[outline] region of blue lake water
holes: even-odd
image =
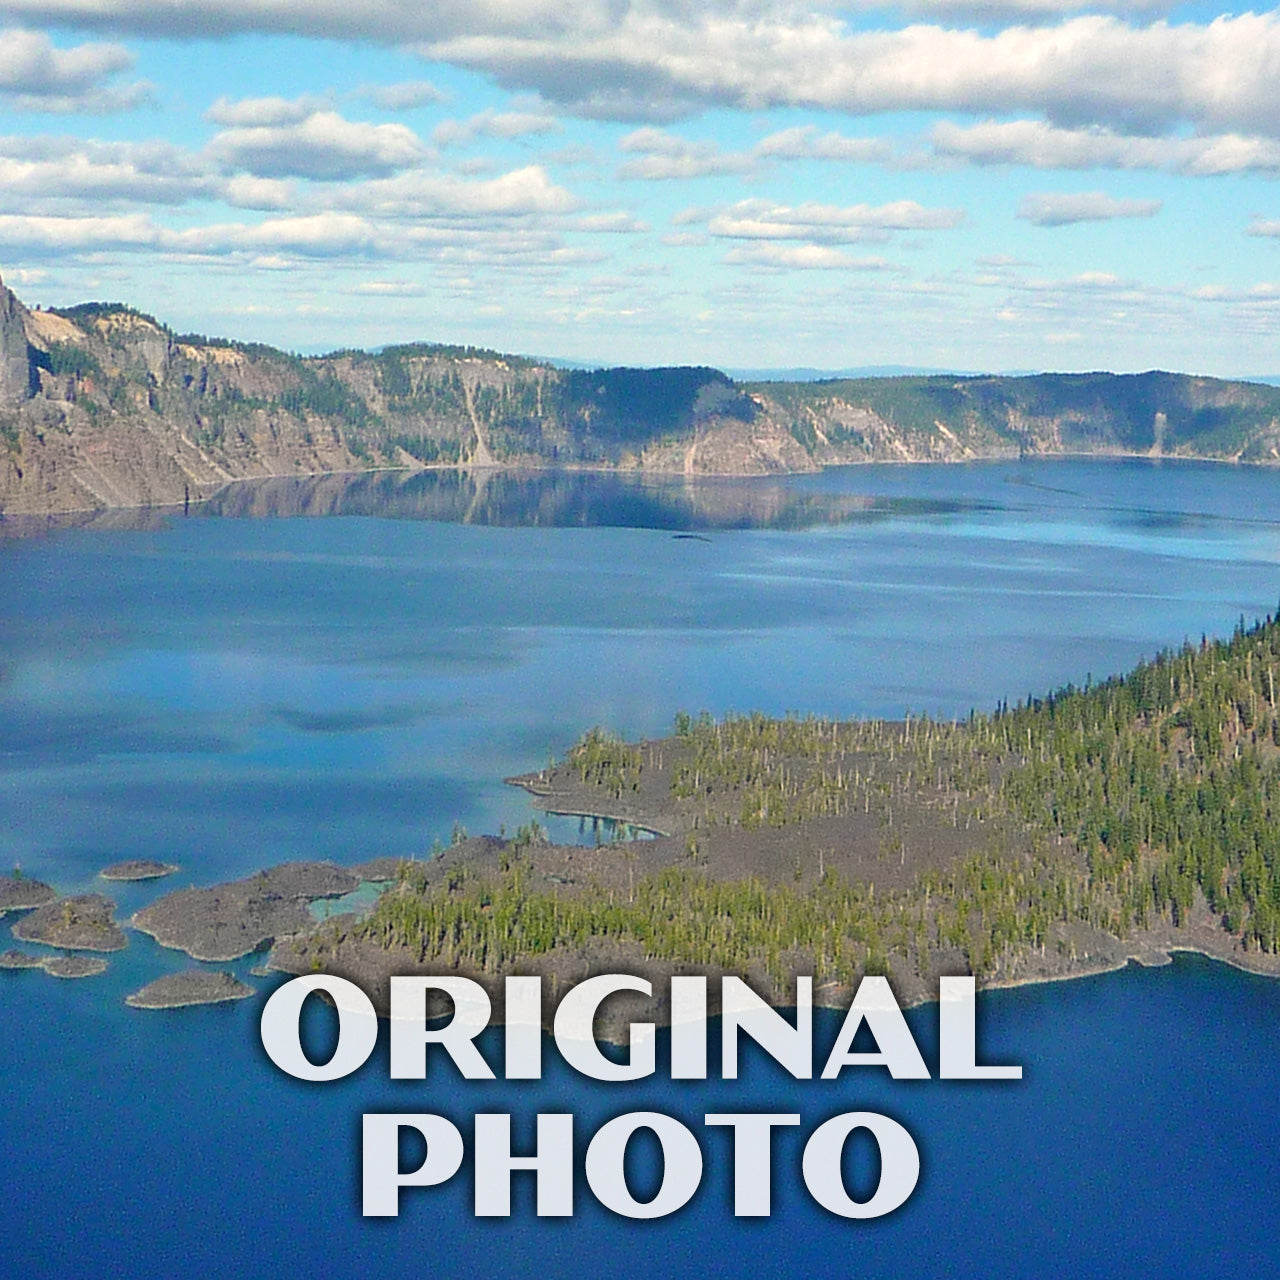
[[[183,870],[162,884],[111,887],[125,913],[170,888],[231,878],[283,858],[422,854],[459,821],[472,831],[514,829],[531,810],[501,778],[540,765],[597,722],[631,736],[665,733],[678,710],[955,715],[1122,669],[1142,656],[1273,610],[1280,595],[1280,479],[1269,471],[1188,464],[1069,462],[846,469],[779,481],[634,485],[608,477],[541,477],[476,486],[449,475],[357,482],[337,492],[240,487],[215,509],[122,527],[71,529],[0,546],[0,861],[73,892],[94,889],[99,868],[127,856],[164,858]],[[308,1085],[282,1078],[257,1042],[260,1003],[150,1015],[125,1008],[122,994],[186,961],[135,935],[104,977],[82,982],[0,973],[0,1151],[8,1187],[0,1275],[594,1275],[610,1267],[665,1275],[1084,1276],[1269,1273],[1280,1258],[1276,1153],[1280,986],[1200,960],[983,998],[983,1051],[1025,1064],[1020,1084],[899,1083],[851,1070],[835,1083],[793,1082],[758,1061],[740,1082],[589,1086],[554,1062],[538,1085],[389,1084],[383,1057],[339,1085]],[[584,1140],[610,1115],[647,1108],[699,1120],[704,1110],[799,1110],[810,1128],[842,1110],[879,1109],[906,1124],[922,1149],[922,1181],[905,1207],[879,1223],[848,1223],[812,1206],[799,1181],[799,1131],[777,1137],[772,1218],[738,1222],[730,1213],[728,1134],[707,1132],[705,1183],[689,1207],[661,1223],[626,1223],[598,1208],[582,1186],[573,1220],[538,1221],[525,1194],[509,1223],[475,1221],[467,1179],[409,1196],[396,1222],[359,1218],[357,1129],[363,1110],[430,1110],[468,1120],[478,1110],[511,1111],[528,1137],[536,1111],[572,1110]],[[927,1043],[934,1014],[912,1014]]]

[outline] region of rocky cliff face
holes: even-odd
[[[31,391],[31,368],[25,321],[26,309],[0,279],[0,408],[12,408],[29,398]]]
[[[239,349],[181,342],[153,319],[123,308],[89,307],[62,313],[29,311],[18,306],[21,337],[9,336],[4,348],[12,393],[0,406],[0,511],[8,515],[178,503],[202,499],[236,478],[362,469],[370,461],[347,444],[340,424],[289,411],[278,402],[296,381],[275,366],[289,358],[258,358]]]
[[[712,368],[568,370],[473,348],[417,345],[304,359],[263,346],[175,334],[156,319],[119,304],[89,304],[58,311],[29,310],[0,284],[0,514],[16,515],[201,501],[233,480],[388,468],[578,466],[692,475],[763,475],[865,461],[955,461],[975,458],[1063,453],[1146,454],[1280,461],[1280,388],[1172,375],[1047,375],[1031,378],[903,378],[739,385]]]

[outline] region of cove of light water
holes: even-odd
[[[1122,669],[1144,655],[1272,610],[1280,593],[1280,481],[1270,472],[1195,465],[1067,462],[843,470],[754,486],[619,488],[616,480],[575,478],[571,502],[531,485],[513,508],[487,502],[484,524],[357,515],[318,519],[177,518],[149,529],[75,530],[0,547],[0,860],[72,892],[97,888],[96,870],[123,857],[158,857],[183,868],[163,885],[112,886],[125,913],[170,888],[219,881],[283,858],[420,854],[460,821],[474,832],[527,821],[529,805],[500,778],[539,766],[596,722],[631,736],[665,733],[677,710],[956,715]],[[434,1274],[580,1276],[641,1267],[655,1275],[1227,1275],[1276,1269],[1280,1206],[1275,1195],[1280,986],[1201,961],[986,997],[983,1044],[1027,1068],[1020,1085],[890,1084],[863,1070],[830,1084],[788,1082],[761,1062],[740,1082],[592,1088],[553,1064],[538,1086],[389,1085],[383,1057],[338,1086],[282,1080],[257,1044],[258,999],[227,1007],[149,1015],[124,1008],[122,994],[182,962],[135,934],[104,978],[61,984],[40,974],[0,974],[0,1153],[8,1186],[0,1275],[177,1276]],[[359,1219],[357,1128],[362,1110],[438,1110],[464,1122],[478,1110],[512,1111],[520,1128],[538,1110],[572,1110],[584,1139],[610,1115],[649,1107],[695,1119],[708,1110],[800,1110],[807,1130],[831,1113],[866,1108],[897,1116],[921,1144],[923,1179],[907,1206],[882,1223],[848,1224],[813,1207],[799,1186],[798,1137],[779,1138],[772,1219],[736,1222],[729,1211],[727,1134],[707,1137],[707,1180],[691,1206],[661,1223],[627,1224],[596,1208],[583,1188],[572,1221],[536,1221],[527,1195],[508,1224],[473,1220],[465,1181],[408,1199],[400,1221]]]

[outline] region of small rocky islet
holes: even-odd
[[[169,1009],[240,1000],[256,994],[254,988],[236,979],[233,974],[220,970],[191,969],[181,972],[162,976],[126,997],[125,1002],[132,1007],[148,1009]]]
[[[57,896],[56,891],[50,886],[40,881],[18,874],[12,875],[0,875],[0,916],[10,911],[19,911],[32,909],[43,906],[53,901]]]
[[[2,877],[0,896],[7,910],[25,910],[29,912],[11,928],[14,938],[78,953],[43,956],[12,948],[0,954],[0,969],[16,970],[39,969],[56,978],[71,979],[97,976],[106,971],[109,963],[99,954],[123,950],[128,944],[127,937],[114,919],[115,903],[100,895],[81,895],[59,898],[50,886],[20,877]]]
[[[143,881],[161,878],[175,873],[179,868],[175,865],[148,859],[129,859],[108,866],[99,872],[99,877],[108,881],[125,882]]]
[[[104,895],[88,894],[54,899],[36,908],[13,926],[12,935],[20,941],[34,942],[66,950],[108,952],[123,950],[129,944],[126,935],[114,919],[115,903]]]
[[[126,923],[152,936],[163,946],[179,949],[202,961],[229,961],[262,949],[280,937],[314,926],[309,904],[349,894],[366,880],[385,881],[395,877],[400,858],[376,858],[349,870],[330,863],[301,861],[281,864],[235,882],[165,894]],[[104,972],[108,962],[99,954],[127,948],[128,936],[115,918],[116,902],[100,893],[60,896],[52,886],[20,874],[0,876],[0,915],[10,911],[23,913],[10,930],[17,940],[60,949],[61,954],[42,955],[12,947],[0,953],[0,970],[18,971],[40,969],[59,978],[89,977]],[[125,998],[127,1003],[138,1008],[173,1008],[238,1000],[254,994],[254,989],[224,970],[195,969],[162,976]],[[101,879],[143,882],[171,874],[177,867],[152,860],[129,859],[103,869]]]
[[[357,889],[362,880],[354,872],[329,863],[303,861],[281,864],[236,881],[205,888],[182,889],[165,895],[133,916],[132,927],[151,936],[162,945],[184,951],[198,961],[230,962],[260,949],[278,937],[299,932],[315,924],[308,908],[312,901],[341,897]]]
[[[96,976],[106,971],[109,962],[99,956],[80,955],[62,955],[40,956],[17,949],[9,949],[0,954],[0,970],[20,970],[40,969],[54,977],[66,979]]]
[[[98,956],[72,955],[70,956],[55,956],[43,961],[42,966],[46,973],[56,978],[71,979],[96,976],[105,972],[109,962]]]

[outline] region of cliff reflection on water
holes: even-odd
[[[741,479],[634,476],[608,472],[443,470],[386,472],[263,480],[227,486],[199,509],[200,514],[245,517],[359,515],[497,526],[649,528],[691,532],[751,528],[797,529],[914,514],[943,514],[971,509],[971,503],[919,498],[888,498],[859,493],[806,492],[790,477]]]

